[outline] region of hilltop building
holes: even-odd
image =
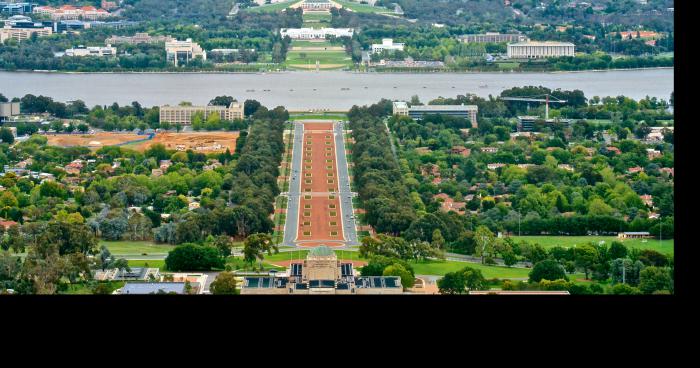
[[[181,60],[186,63],[195,58],[201,58],[202,60],[206,60],[206,52],[197,43],[193,42],[191,38],[189,38],[184,41],[173,40],[165,42],[166,58],[167,62],[172,62],[177,66]]]
[[[326,13],[330,12],[330,8],[339,7],[334,3],[328,0],[304,0],[300,5],[304,13],[311,12],[321,12]]]
[[[18,15],[32,13],[32,11],[36,5],[31,3],[25,2],[20,3],[11,1],[2,1],[0,4],[0,14],[9,15]]]
[[[191,124],[193,115],[201,111],[205,120],[210,114],[218,114],[222,120],[228,120],[243,119],[244,115],[243,104],[234,100],[228,107],[224,106],[215,106],[211,105],[205,106],[170,106],[168,105],[160,106],[160,122],[167,122],[175,124]]]
[[[87,6],[77,7],[70,5],[63,5],[63,6],[56,8],[49,6],[38,6],[33,9],[33,13],[50,15],[52,20],[76,20],[80,19],[87,20],[94,20],[107,18],[113,15],[104,9],[98,9],[93,6]]]
[[[568,42],[559,42],[547,41],[543,42],[530,41],[526,42],[507,44],[507,54],[508,58],[521,59],[544,58],[570,56],[574,56],[575,52],[575,44]]]
[[[420,119],[425,115],[434,114],[447,115],[469,119],[472,125],[472,128],[478,128],[478,123],[477,121],[478,105],[422,105],[410,106],[404,101],[397,101],[393,103],[393,114],[396,115],[408,116],[414,119]]]
[[[344,263],[338,259],[334,251],[324,245],[310,250],[305,260],[297,263],[292,263],[285,273],[273,276],[267,276],[245,277],[241,289],[241,294],[350,294],[402,294],[403,290],[400,277],[396,276],[378,276],[364,277],[357,275],[351,263]]]

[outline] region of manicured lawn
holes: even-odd
[[[596,243],[600,241],[605,241],[608,246],[613,241],[620,241],[616,236],[520,236],[522,237],[514,236],[512,238],[517,241],[524,240],[531,243],[537,243],[546,248],[550,248],[556,246],[571,247],[575,244],[580,245],[586,244],[592,241]],[[669,255],[674,255],[674,239],[661,241],[652,239],[629,239],[621,241],[627,248],[650,249]]]
[[[165,264],[165,260],[128,260],[128,265],[131,267],[141,267],[158,268],[162,271],[166,271]]]
[[[292,40],[291,45],[291,47],[332,47],[333,45],[328,41],[318,41],[296,40]]]
[[[393,13],[392,11],[386,8],[382,7],[377,7],[366,4],[361,4],[353,2],[338,0],[333,0],[344,7],[356,12],[361,13]]]
[[[244,9],[241,11],[252,12],[277,12],[287,8],[288,7],[295,4],[301,0],[289,0],[291,1],[282,2],[274,4],[267,4],[262,6],[258,6]]]
[[[315,68],[317,59],[322,66],[335,67],[344,67],[352,65],[352,59],[343,51],[289,51],[287,54],[287,58],[286,62],[287,66],[296,66],[304,68],[308,66]]]
[[[105,245],[113,255],[129,254],[134,255],[134,254],[141,255],[145,253],[148,254],[167,254],[170,250],[174,249],[174,246],[167,244],[158,244],[147,241],[104,241],[100,241],[100,246]]]
[[[414,270],[414,274],[427,275],[443,275],[449,272],[459,271],[465,267],[469,267],[480,270],[485,278],[497,278],[501,279],[514,278],[527,278],[531,269],[521,268],[512,268],[496,266],[490,266],[474,263],[447,261],[428,260],[419,262],[410,262]]]

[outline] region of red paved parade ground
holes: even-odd
[[[332,123],[304,123],[304,127],[301,187],[301,196],[299,212],[299,227],[297,235],[297,245],[311,247],[320,245],[335,246],[342,246],[344,241],[341,215],[340,202],[336,194],[338,190],[338,182],[336,165],[335,144],[332,128]]]

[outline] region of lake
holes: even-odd
[[[231,95],[239,100],[254,99],[269,107],[282,105],[293,111],[315,109],[345,110],[354,105],[372,104],[382,98],[395,99],[408,99],[417,94],[422,102],[439,97],[454,97],[459,94],[473,93],[482,97],[497,96],[503,89],[530,85],[569,90],[581,89],[587,97],[624,95],[636,99],[651,96],[668,100],[674,88],[674,69],[661,69],[551,73],[427,73],[423,74],[395,73],[361,73],[337,71],[233,74],[203,73],[55,73],[33,72],[0,72],[0,92],[9,98],[23,96],[28,93],[49,96],[59,101],[82,100],[89,106],[117,103],[124,105],[136,100],[144,106],[167,104],[178,104],[181,100],[203,105],[217,95]]]

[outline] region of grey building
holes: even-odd
[[[426,115],[442,115],[451,116],[469,119],[473,128],[478,127],[477,119],[478,107],[477,105],[420,105],[410,106],[404,101],[397,101],[393,103],[393,114],[408,116],[416,120],[420,119]]]

